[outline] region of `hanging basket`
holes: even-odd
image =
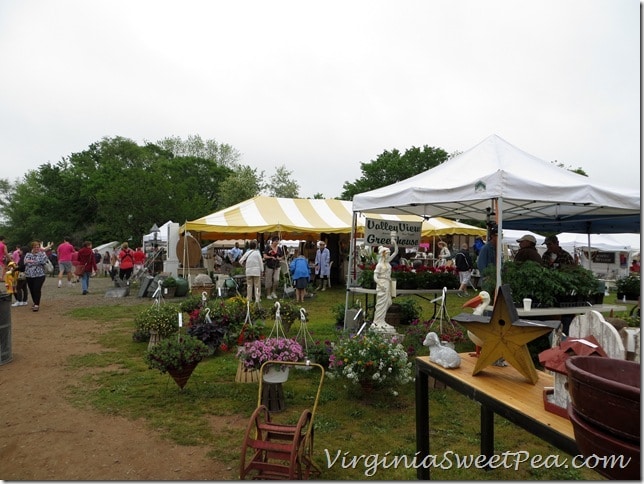
[[[180,388],[183,389],[197,365],[198,364],[193,364],[178,370],[168,370],[168,372]]]
[[[289,372],[289,367],[282,368],[278,365],[267,365],[263,373],[263,381],[267,383],[283,383],[288,380]]]

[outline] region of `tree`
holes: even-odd
[[[425,145],[421,148],[414,147],[407,149],[403,155],[396,149],[389,151],[385,151],[369,163],[361,163],[362,176],[354,182],[344,182],[343,191],[340,198],[346,200],[351,200],[357,194],[372,190],[398,182],[437,166],[448,159],[448,153],[440,148],[436,148]]]
[[[213,161],[222,166],[234,169],[242,155],[231,146],[227,144],[220,144],[215,139],[204,140],[198,135],[190,135],[185,141],[178,136],[166,137],[154,143],[158,146],[170,152],[176,157],[187,157],[200,158]]]
[[[7,189],[0,203],[4,203],[6,222],[4,233],[8,240],[24,243],[35,238],[58,241],[69,234],[76,244],[86,239],[98,243],[109,240],[128,240],[139,241],[153,223],[163,223],[169,220],[180,222],[197,218],[216,209],[220,199],[218,185],[234,172],[216,161],[197,157],[177,156],[154,144],[139,145],[127,138],[115,137],[101,140],[82,152],[73,154],[54,165],[47,163],[26,174],[23,181]]]
[[[260,172],[248,166],[239,166],[234,172],[219,184],[219,193],[220,197],[217,209],[219,210],[236,204],[259,195],[264,188],[264,171]]]
[[[288,198],[298,198],[299,194],[299,184],[290,178],[293,172],[292,171],[288,171],[284,165],[282,165],[276,169],[275,174],[269,178],[268,192],[269,196]]]

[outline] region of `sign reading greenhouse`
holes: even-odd
[[[422,222],[414,222],[398,221],[366,218],[365,227],[365,244],[370,246],[391,245],[391,236],[395,232],[398,247],[417,247],[420,243],[422,228]]]

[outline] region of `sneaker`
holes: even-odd
[[[15,307],[21,306],[21,302],[17,301],[15,302],[10,306]]]
[[[88,293],[88,291],[84,290],[83,292],[82,290],[82,295],[87,295]]]
[[[278,296],[274,293],[271,294],[272,298],[273,299],[278,299]]]
[[[59,280],[57,286],[59,288],[63,287],[62,286],[62,282],[63,281]]]
[[[24,301],[20,303],[21,306],[25,306],[29,304],[28,303],[27,301]]]
[[[39,311],[39,307],[38,305],[34,305],[32,308],[32,311],[37,312]]]
[[[270,300],[274,299],[273,298],[273,296],[269,294],[266,298]]]

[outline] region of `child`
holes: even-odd
[[[5,285],[7,294],[11,296],[15,295],[19,272],[17,266],[15,262],[12,261],[8,263],[6,272],[5,273]],[[14,307],[22,305],[20,301],[16,300],[11,306]]]

